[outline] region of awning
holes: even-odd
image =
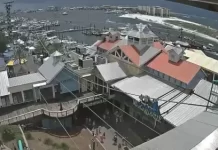
[[[7,64],[7,66],[13,66],[19,64],[19,60],[19,59],[15,60],[10,60]],[[21,59],[21,62],[20,63],[23,64],[27,62],[27,60],[25,59]]]
[[[34,88],[44,86],[46,85],[46,82],[42,82],[42,83],[33,84],[33,86]]]

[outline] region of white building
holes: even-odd
[[[170,10],[166,8],[158,6],[139,6],[136,8],[140,11],[142,11],[149,15],[155,16],[168,17],[170,16]]]

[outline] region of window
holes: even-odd
[[[170,76],[170,81],[171,83],[175,83],[175,79],[171,77]]]
[[[12,93],[13,102],[14,104],[18,104],[23,102],[23,100],[21,92],[16,92],[18,93]]]
[[[24,91],[24,95],[25,101],[33,101],[34,99],[33,90],[32,89],[30,90]]]
[[[2,96],[1,99],[2,107],[5,107],[10,105],[10,103],[9,96]]]
[[[169,76],[165,75],[164,74],[164,79],[168,81],[169,81]]]
[[[139,42],[139,38],[134,38],[135,43],[136,42]]]
[[[158,76],[158,71],[154,70],[154,75]]]
[[[163,78],[164,74],[160,72],[159,73],[159,77]]]

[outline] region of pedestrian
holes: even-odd
[[[60,105],[60,111],[63,111],[63,107],[61,102]]]
[[[103,114],[103,119],[106,120],[106,116],[107,115]]]
[[[92,132],[93,138],[95,135],[94,128],[93,130],[92,128]]]
[[[97,127],[96,130],[96,136],[98,136],[99,132],[98,133],[99,129]]]
[[[117,116],[115,122],[116,120],[116,125],[118,122],[118,118]]]
[[[13,142],[14,150],[18,150],[17,149],[14,143]]]
[[[104,142],[103,139],[104,141],[104,136],[102,134],[100,137],[100,142],[103,143]]]
[[[89,124],[90,126],[92,121],[90,117],[89,119]]]
[[[121,150],[122,147],[120,143],[118,145],[118,150]]]
[[[115,135],[113,139],[114,141],[114,145],[118,144],[117,143],[117,135]]]
[[[125,144],[125,140],[123,136],[122,138],[122,144],[124,147]]]
[[[110,116],[108,115],[110,115],[108,110],[107,108],[106,113],[107,117],[110,118]]]
[[[92,123],[94,129],[95,127],[95,121],[93,119],[93,125]]]
[[[101,126],[98,127],[99,133],[100,135],[101,132]]]
[[[85,120],[86,124],[87,126],[89,121],[88,119],[87,116]]]
[[[105,140],[106,136],[105,132],[104,131],[103,136]]]

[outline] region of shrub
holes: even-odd
[[[44,144],[47,145],[52,145],[53,143],[53,142],[50,138],[46,138],[44,141]]]
[[[69,150],[69,146],[65,143],[61,143],[61,149],[64,150]]]
[[[31,133],[29,132],[27,132],[26,135],[27,140],[33,140],[34,139]]]
[[[15,139],[15,134],[11,129],[5,128],[3,131],[2,135],[2,139],[4,142],[8,142],[11,141]]]
[[[60,149],[60,145],[56,143],[53,143],[52,147],[55,149]]]

